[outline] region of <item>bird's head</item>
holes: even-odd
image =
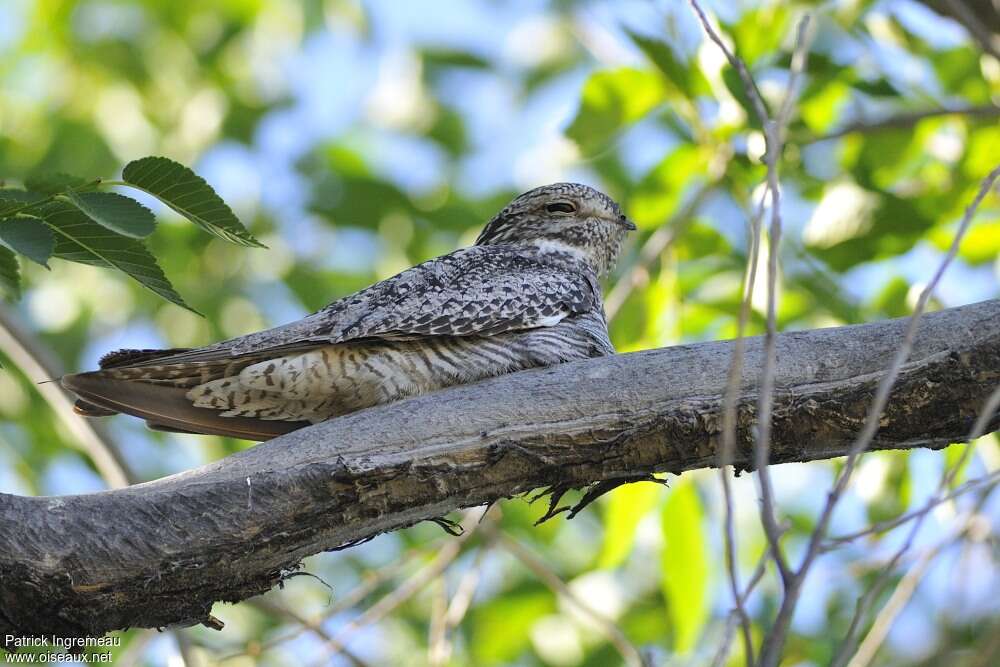
[[[618,204],[606,195],[591,187],[576,183],[556,183],[531,190],[517,197],[489,222],[476,241],[476,245],[501,244],[533,244],[546,251],[567,253],[587,262],[600,274],[604,274],[613,266],[627,232],[637,228],[623,213]]]

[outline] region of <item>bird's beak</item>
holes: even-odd
[[[619,219],[619,223],[628,231],[637,231],[637,226],[633,222],[624,216]]]

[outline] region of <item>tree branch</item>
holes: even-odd
[[[78,636],[125,628],[208,622],[213,601],[239,601],[270,589],[297,568],[304,557],[448,513],[543,487],[576,487],[653,472],[679,472],[717,465],[727,371],[734,344],[724,341],[645,351],[513,374],[369,409],[291,433],[202,468],[127,488],[85,495],[35,498],[0,494],[0,634]],[[847,455],[908,323],[902,320],[777,335],[771,463],[822,459]],[[965,438],[1000,376],[1000,299],[929,314],[921,320],[909,360],[901,369],[872,444],[873,449],[940,447]],[[751,468],[758,379],[763,362],[762,338],[747,339],[738,400],[735,467]],[[1000,428],[1000,413],[987,416],[987,432]]]

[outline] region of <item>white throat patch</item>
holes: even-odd
[[[588,258],[587,252],[577,247],[565,243],[561,241],[549,239],[539,239],[532,242],[541,252],[559,252],[568,254],[579,260],[586,262]]]

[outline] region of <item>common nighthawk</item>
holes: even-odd
[[[262,440],[339,415],[398,399],[513,371],[615,353],[608,334],[598,278],[613,266],[627,231],[636,229],[613,200],[589,186],[560,182],[535,189],[517,197],[487,224],[473,246],[435,258],[337,301],[296,322],[195,349],[121,350],[105,355],[98,371],[63,376],[61,383],[79,396],[77,411],[90,417],[123,412],[145,419],[151,428]]]

